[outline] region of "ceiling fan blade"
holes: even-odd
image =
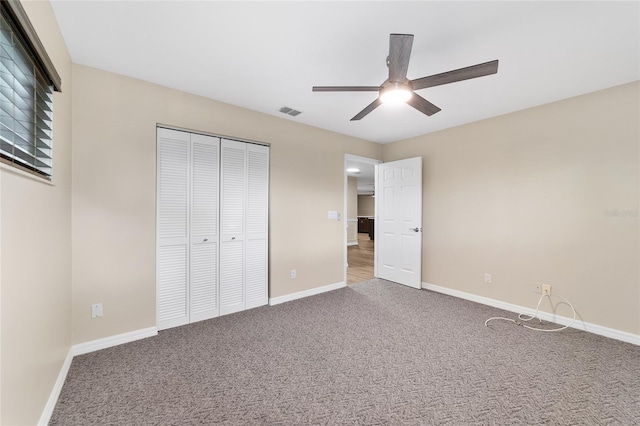
[[[429,116],[433,115],[441,110],[440,108],[415,93],[414,92],[412,96],[406,103],[410,105],[419,111]]]
[[[380,86],[313,86],[312,91],[315,92],[363,92],[378,91],[381,89]]]
[[[410,81],[414,90],[422,89],[455,82],[489,75],[497,73],[498,67],[498,60],[488,62],[454,70],[417,79]]]
[[[371,112],[376,108],[382,104],[382,103],[379,98],[375,98],[377,99],[374,101],[366,107],[350,120],[351,121],[356,121],[361,119],[367,115]]]
[[[403,82],[405,81],[411,53],[413,38],[414,36],[410,34],[390,34],[390,43],[388,63],[389,71],[389,81],[394,82]]]

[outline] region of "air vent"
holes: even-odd
[[[287,114],[294,117],[300,114],[301,114],[301,112],[285,106],[285,107],[280,108],[280,110],[279,111],[285,114]]]

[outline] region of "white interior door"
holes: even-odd
[[[376,247],[376,276],[380,278],[417,288],[421,288],[422,215],[422,158],[418,157],[376,165],[376,231],[375,235]]]

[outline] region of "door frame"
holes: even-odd
[[[347,267],[348,263],[347,259],[348,249],[348,219],[347,215],[348,211],[348,180],[347,165],[349,160],[361,162],[370,164],[375,167],[375,165],[383,163],[382,160],[350,154],[346,153],[344,157],[343,172],[343,215],[344,219],[343,240],[343,269],[344,267],[343,280],[346,287],[347,283]],[[374,245],[374,277],[377,270],[376,262],[377,264],[377,258]],[[374,185],[377,180],[377,176],[374,174]],[[377,209],[374,213],[374,219],[377,214]],[[374,187],[374,194],[375,192],[375,185]]]

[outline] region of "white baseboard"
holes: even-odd
[[[44,426],[48,425],[66,378],[74,356],[85,354],[99,350],[138,340],[157,335],[158,332],[156,327],[149,327],[149,328],[138,330],[74,345],[70,349],[66,357],[42,414],[39,420],[38,425]]]
[[[339,282],[337,283],[328,285],[307,290],[294,293],[274,298],[269,298],[269,304],[271,306],[299,299],[315,295],[334,290],[346,287],[346,282]]]
[[[38,426],[46,426],[49,422],[67,376],[73,357],[71,350],[70,349],[64,361],[53,388],[48,399],[44,409],[38,422]]]
[[[350,241],[352,242],[347,242],[347,246],[355,246],[359,245],[358,242],[359,241]]]
[[[73,356],[81,355],[103,349],[138,340],[157,335],[157,327],[150,327],[148,328],[142,329],[116,335],[83,343],[79,344],[73,345],[71,349]]]
[[[423,282],[421,288],[452,296],[517,313],[532,315],[535,313],[535,309],[521,306],[481,296]],[[576,318],[575,322],[570,327],[618,340],[636,345],[640,345],[640,335],[622,331],[615,329],[583,321]],[[573,319],[570,318],[545,312],[539,311],[538,316],[540,319],[566,326],[570,324]]]

